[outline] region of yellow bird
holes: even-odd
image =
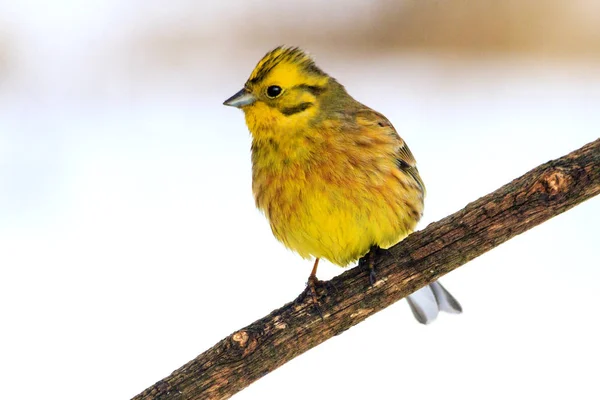
[[[286,246],[305,258],[315,258],[314,266],[307,285],[314,297],[318,262],[321,257],[341,266],[357,260],[371,250],[388,248],[403,239],[414,230],[423,212],[425,188],[412,153],[386,117],[353,99],[341,84],[320,69],[311,57],[298,48],[281,46],[267,53],[252,72],[243,89],[223,103],[242,109],[252,137],[253,192],[256,204],[268,219],[274,236]],[[461,312],[460,304],[437,282],[408,296],[409,306],[420,323],[427,323],[435,319],[439,310],[457,313]],[[375,279],[370,261],[371,279]]]

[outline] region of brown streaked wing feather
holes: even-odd
[[[420,186],[424,195],[426,191],[425,185],[420,176],[416,165],[416,161],[412,153],[404,140],[399,135],[389,120],[383,115],[365,106],[356,112],[357,122],[372,126],[378,126],[382,128],[387,128],[386,132],[394,136],[398,142],[397,155],[397,164],[400,169],[411,176]]]
[[[399,149],[398,160],[398,168],[408,173],[418,183],[422,190],[424,196],[427,191],[423,182],[420,175],[416,165],[409,165],[402,157],[405,155],[412,158],[414,162],[414,158],[405,142],[404,146]]]
[[[405,142],[403,142],[403,146],[398,149],[398,164],[399,168],[411,175],[419,185],[424,194],[426,193],[426,189],[424,183],[421,178],[417,168],[415,159]]]

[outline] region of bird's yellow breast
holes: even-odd
[[[423,207],[423,194],[416,183],[400,171],[385,138],[368,146],[357,145],[356,138],[342,136],[334,127],[323,126],[318,130],[280,132],[276,135],[264,135],[270,139],[254,140],[252,148],[253,170],[253,190],[257,206],[267,217],[276,238],[305,258],[313,257],[324,258],[339,265],[345,265],[363,255],[375,244],[383,248],[391,246],[409,234],[414,228],[421,215]],[[255,138],[261,136],[253,133]]]

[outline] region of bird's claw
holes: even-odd
[[[376,273],[374,267],[371,267],[369,273],[369,277],[370,285],[372,286],[376,284],[377,278]]]
[[[308,280],[306,289],[301,294],[298,299],[301,303],[306,297],[310,296],[311,302],[313,307],[318,314],[323,320],[324,317],[321,305],[320,298],[326,296],[331,291],[335,292],[338,289],[329,281],[320,281],[315,277],[311,276]]]
[[[359,264],[358,262],[359,267],[364,267],[368,268],[369,272],[369,280],[371,287],[375,284],[377,280],[377,276],[375,270],[374,262],[376,257],[384,255],[388,255],[390,252],[389,250],[380,248],[379,246],[372,246],[368,253],[359,259]]]

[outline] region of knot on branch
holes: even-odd
[[[258,334],[250,330],[241,330],[231,335],[230,350],[234,350],[232,354],[235,354],[236,358],[243,358],[254,351],[258,345]]]
[[[235,343],[236,342],[239,347],[244,348],[245,348],[248,341],[249,336],[247,332],[243,330],[237,332],[233,334],[232,339]]]
[[[573,177],[564,170],[560,168],[553,168],[543,173],[531,188],[530,193],[541,193],[553,198],[560,195],[565,194],[570,190],[574,183]]]

